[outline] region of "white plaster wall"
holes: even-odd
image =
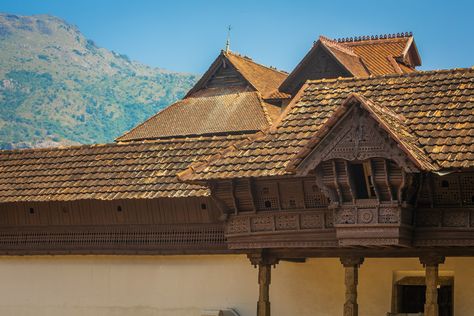
[[[41,256],[35,257],[0,257],[0,315],[31,316],[89,316],[93,315],[108,316],[199,316],[203,309],[226,307],[234,308],[243,316],[255,315],[256,303],[258,294],[257,273],[245,256],[114,256]],[[305,263],[280,263],[273,271],[271,288],[272,316],[327,316],[342,315],[342,306],[344,298],[343,269],[337,259],[312,259]],[[392,284],[396,270],[417,274],[423,270],[417,259],[366,259],[360,270],[359,291],[360,316],[385,316],[390,309]],[[474,316],[474,308],[470,307],[470,300],[474,293],[474,258],[449,258],[441,269],[442,273],[455,273],[455,316]]]

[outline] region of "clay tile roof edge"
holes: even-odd
[[[414,77],[419,76],[424,76],[434,74],[446,74],[459,72],[470,71],[474,71],[474,66],[469,68],[461,68],[443,69],[424,71],[418,71],[410,73],[399,74],[395,74],[375,75],[377,76],[372,75],[368,77],[342,77],[327,79],[307,80],[306,83],[311,84],[316,84],[326,82],[337,82],[342,81],[346,82],[355,81],[366,81],[375,79],[392,78]]]
[[[399,33],[385,34],[376,35],[372,35],[360,36],[353,37],[339,38],[334,40],[338,42],[340,43],[357,42],[369,41],[374,40],[381,40],[390,39],[403,38],[412,37],[414,33],[410,32],[403,32]]]

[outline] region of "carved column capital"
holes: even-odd
[[[344,256],[339,258],[344,267],[352,267],[356,266],[358,267],[364,262],[364,258],[363,257],[353,256]]]
[[[424,265],[425,266],[436,266],[444,263],[445,261],[445,256],[444,256],[437,254],[426,254],[428,255],[424,255],[420,256],[420,263]]]
[[[247,254],[248,259],[250,260],[251,264],[255,266],[266,265],[275,265],[279,263],[279,258],[273,255],[269,255],[264,253],[265,252],[259,252],[257,253],[251,253]]]

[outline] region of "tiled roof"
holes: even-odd
[[[431,161],[431,169],[425,166],[426,170],[432,171],[436,169],[469,168],[474,167],[474,69],[455,69],[438,71],[418,72],[402,75],[390,75],[367,78],[345,78],[310,81],[300,90],[280,122],[267,131],[253,136],[252,140],[241,141],[233,145],[233,149],[213,156],[206,162],[194,164],[184,172],[180,173],[180,177],[185,180],[200,180],[220,178],[275,176],[289,174],[288,167],[298,154],[306,149],[317,131],[324,125],[334,112],[352,93],[356,93],[372,104],[386,108],[398,115],[402,115],[406,120],[404,124],[416,138],[417,147],[424,152]],[[396,122],[388,123],[395,130],[399,129]],[[408,132],[405,127],[401,127],[400,136]],[[414,144],[410,140],[407,148]]]
[[[420,65],[420,59],[411,33],[374,36],[366,36],[354,38],[338,39],[330,39],[324,36],[320,36],[311,49],[288,76],[282,84],[279,89],[283,91],[291,90],[291,85],[294,80],[300,80],[299,75],[305,74],[307,67],[312,67],[310,63],[312,56],[318,53],[319,49],[325,48],[334,58],[348,73],[354,77],[364,78],[370,76],[377,76],[381,75],[410,73],[416,71],[414,67]],[[408,63],[410,55],[413,59],[413,65]],[[338,76],[348,76],[342,73]]]
[[[329,51],[342,65],[345,68],[355,77],[366,77],[370,75],[369,71],[365,66],[360,56],[359,56],[349,47],[336,41],[330,39],[320,35],[320,41]]]
[[[389,58],[402,57],[413,37],[395,37],[393,38],[386,38],[372,39],[340,43],[341,44],[350,47],[357,55],[361,57],[367,67],[372,75],[381,75],[394,73],[398,73],[400,71],[391,62]],[[416,70],[407,66],[404,67],[404,72],[412,72]]]
[[[288,75],[287,73],[280,71],[274,68],[264,66],[255,62],[249,58],[232,52],[223,52],[228,59],[237,69],[242,75],[246,79],[261,93],[264,98],[266,98],[274,92],[278,88]]]
[[[280,110],[262,100],[260,93],[243,88],[212,88],[200,90],[192,95],[173,104],[117,139],[119,141],[125,141],[174,137],[230,133],[237,133],[257,131],[269,126],[275,118],[279,116]]]
[[[0,151],[0,202],[39,201],[60,201],[90,199],[110,200],[115,199],[173,197],[206,196],[210,194],[206,187],[179,182],[175,174],[183,170],[192,163],[202,161],[212,155],[229,147],[231,143],[244,136],[216,136],[189,139],[174,139],[142,143],[111,144],[49,149],[36,149],[5,151]]]
[[[292,171],[297,169],[297,167],[312,150],[314,150],[324,137],[329,134],[331,130],[348,111],[354,103],[359,104],[377,123],[391,137],[396,141],[398,145],[412,161],[416,166],[423,170],[436,170],[438,169],[424,151],[418,139],[407,124],[407,120],[401,115],[397,114],[385,106],[378,104],[367,99],[357,93],[351,93],[342,103],[335,108],[331,115],[320,127],[314,134],[308,142],[304,149],[300,151],[290,163],[287,169]]]

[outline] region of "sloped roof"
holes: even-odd
[[[311,49],[281,84],[280,89],[285,90],[292,80],[307,66],[306,64],[320,47],[326,49],[334,58],[347,72],[353,76],[362,78],[370,76],[410,73],[416,71],[414,67],[421,64],[420,58],[413,37],[411,33],[402,33],[400,34],[394,34],[375,36],[363,36],[359,37],[338,39],[334,40],[324,36],[320,36]]]
[[[179,182],[175,174],[183,170],[192,163],[202,161],[214,154],[227,148],[235,141],[243,136],[215,136],[186,139],[173,139],[142,143],[110,144],[61,148],[0,151],[0,202],[39,201],[64,201],[88,199],[110,200],[115,199],[206,196],[210,193],[207,187]]]
[[[351,48],[357,56],[361,57],[369,71],[371,75],[381,75],[400,72],[400,66],[396,67],[390,59],[392,58],[397,64],[401,64],[394,59],[397,58],[402,59],[409,48],[409,46],[414,45],[413,38],[410,34],[402,34],[398,36],[396,35],[390,36],[364,37],[354,40],[339,40],[339,44],[344,45]],[[401,65],[405,66],[401,70],[403,73],[416,71],[409,65]]]
[[[231,63],[232,65],[249,84],[265,98],[274,92],[286,78],[288,75],[286,72],[280,71],[274,68],[265,66],[255,62],[250,58],[234,52],[227,51],[222,51],[221,53],[193,88],[189,91],[186,97],[190,96],[200,89],[206,88],[205,84],[219,68],[224,60]]]
[[[273,68],[264,66],[255,62],[251,59],[232,52],[224,52],[224,54],[228,59],[247,80],[262,94],[263,98],[266,98],[275,91],[286,78],[288,74]]]
[[[320,36],[319,40],[328,50],[340,63],[341,65],[355,77],[366,77],[370,75],[369,71],[364,64],[360,56],[357,55],[351,48],[323,36]]]
[[[180,174],[180,178],[187,180],[201,180],[223,178],[274,176],[289,174],[289,166],[300,152],[307,149],[312,138],[332,115],[337,107],[352,93],[356,93],[369,101],[389,109],[398,115],[403,115],[406,119],[405,125],[410,128],[420,147],[431,161],[432,169],[474,168],[474,69],[455,69],[424,72],[418,72],[402,75],[390,75],[368,78],[345,78],[310,81],[302,88],[289,107],[279,123],[268,131],[254,136],[251,140],[243,141],[233,145],[235,149],[212,157],[206,162],[195,164]],[[393,124],[393,129],[400,128]]]
[[[279,116],[280,110],[271,105],[264,102],[259,93],[243,88],[209,88],[196,92],[191,96],[175,103],[161,111],[133,129],[117,139],[117,141],[125,141],[201,135],[254,132],[267,127],[271,124],[273,119]]]

